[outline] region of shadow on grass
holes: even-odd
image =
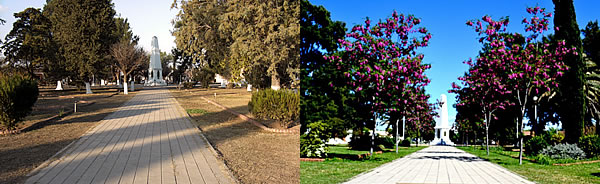
[[[596,172],[598,173],[591,173],[592,176],[600,177],[600,172]]]

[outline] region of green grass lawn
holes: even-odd
[[[490,149],[490,155],[486,156],[486,151],[473,147],[456,147],[460,149],[490,161],[510,170],[525,177],[529,180],[539,183],[558,183],[562,184],[571,183],[600,183],[600,163],[585,164],[566,166],[543,165],[525,160],[523,160],[523,165],[519,165],[519,160],[506,155],[518,156],[518,152],[509,152],[505,151],[501,152],[497,152]]]
[[[346,181],[354,176],[401,157],[422,149],[427,147],[416,147],[404,148],[400,147],[398,155],[394,152],[385,152],[381,154],[375,154],[373,159],[367,160],[355,160],[335,158],[329,158],[322,162],[306,162],[302,161],[300,164],[300,182],[304,184],[313,183],[340,183]],[[368,151],[362,151],[348,150],[348,147],[342,146],[330,146],[330,154],[359,154],[368,153]]]

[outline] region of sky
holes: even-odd
[[[124,18],[127,18],[134,35],[138,35],[140,38],[139,43],[145,50],[149,52],[151,48],[151,40],[153,36],[157,36],[160,50],[164,52],[170,53],[171,48],[175,47],[174,38],[170,32],[173,28],[170,20],[174,19],[179,10],[170,8],[173,0],[146,0],[142,1],[124,0],[113,0],[115,10],[117,14]],[[7,33],[9,33],[15,20],[13,14],[22,11],[28,7],[41,8],[45,5],[46,0],[0,0],[0,17],[8,22],[4,25],[0,26],[0,37],[3,41]]]
[[[430,102],[434,102],[439,99],[441,94],[446,94],[449,103],[448,108],[449,122],[453,125],[457,111],[452,106],[456,101],[456,95],[447,92],[451,87],[452,82],[461,83],[457,78],[463,75],[469,67],[461,62],[471,58],[475,58],[482,45],[477,41],[477,33],[465,24],[468,20],[480,19],[483,15],[489,15],[495,20],[505,16],[509,17],[510,22],[508,28],[508,32],[515,32],[524,33],[524,27],[520,20],[527,17],[526,8],[538,5],[548,11],[554,12],[554,6],[551,0],[538,1],[530,0],[477,1],[473,0],[445,1],[368,1],[350,0],[344,1],[322,0],[309,0],[314,5],[323,5],[331,14],[331,19],[345,22],[349,31],[355,25],[363,24],[368,16],[373,22],[390,17],[393,11],[405,14],[412,14],[422,19],[420,26],[426,27],[432,35],[428,47],[418,49],[417,52],[425,55],[424,62],[431,64],[432,68],[425,73],[432,81],[425,89],[431,96]],[[600,13],[598,9],[600,2],[595,0],[575,0],[574,4],[578,24],[581,29],[585,28],[588,22],[600,19]],[[554,27],[551,18],[549,27]],[[548,34],[554,32],[550,30]]]

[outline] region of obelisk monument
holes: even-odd
[[[162,67],[160,59],[160,51],[157,38],[156,36],[153,36],[151,43],[151,54],[149,66],[148,71],[148,78],[145,83],[145,86],[159,86],[166,85],[166,83],[163,79],[162,74]]]
[[[448,119],[447,98],[445,94],[441,94],[440,98],[441,106],[439,114],[440,116],[436,121],[435,132],[435,136],[434,140],[429,144],[431,145],[456,145],[450,140],[449,135],[449,131],[451,127],[448,124]]]

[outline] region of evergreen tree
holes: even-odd
[[[55,45],[52,39],[52,35],[50,31],[51,25],[50,20],[41,13],[40,9],[32,8],[28,8],[20,12],[13,14],[17,20],[13,23],[13,28],[6,36],[4,45],[1,47],[7,60],[12,67],[23,70],[31,76],[33,77],[35,70],[47,70],[54,58],[55,50]]]
[[[579,27],[576,21],[575,8],[572,0],[553,0],[555,7],[554,25],[558,28],[555,33],[556,40],[565,40],[567,48],[572,47],[576,48],[576,53],[567,54],[563,60],[569,68],[560,84],[560,89],[561,93],[559,98],[563,100],[560,107],[559,114],[561,118],[561,122],[565,131],[565,141],[569,143],[577,143],[583,132],[584,120],[586,109],[586,103],[584,87],[584,76],[585,66],[581,54],[577,53],[583,53],[582,44]]]
[[[89,85],[93,77],[100,77],[105,74],[104,70],[109,63],[110,59],[109,54],[110,46],[117,41],[114,36],[113,32],[116,28],[114,17],[115,13],[111,0],[51,0],[45,5],[44,10],[48,12],[48,16],[52,23],[52,33],[59,46],[59,53],[65,61],[67,70],[70,78],[79,83],[84,82],[90,94]]]

